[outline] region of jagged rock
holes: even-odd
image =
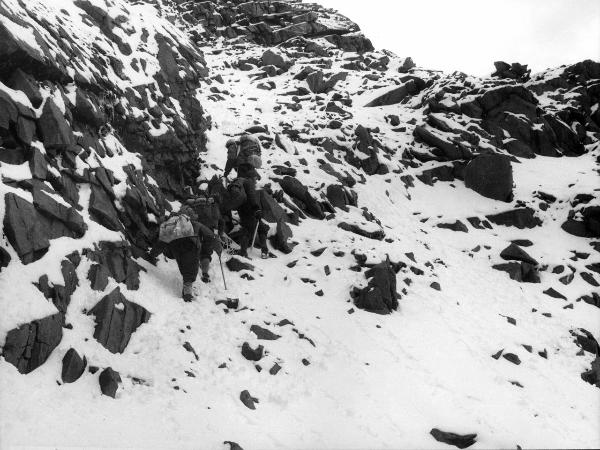
[[[113,353],[123,353],[129,342],[131,336],[141,324],[146,323],[150,318],[151,314],[143,307],[126,299],[121,293],[118,287],[101,300],[89,311],[88,315],[94,315],[96,323],[94,335],[94,338],[106,348]]]
[[[62,367],[61,378],[64,383],[72,383],[78,380],[84,372],[87,365],[87,361],[84,355],[82,359],[75,349],[71,348],[67,352],[63,358],[62,363]]]
[[[266,222],[276,223],[282,220],[285,221],[287,220],[287,215],[285,211],[273,197],[269,193],[264,190],[257,191],[260,205],[262,210],[263,218]]]
[[[351,294],[357,307],[373,313],[382,314],[388,314],[397,309],[399,296],[396,291],[396,274],[389,261],[384,261],[365,272],[365,277],[369,279],[367,287],[362,289],[354,288]]]
[[[263,54],[261,60],[263,66],[275,66],[283,71],[287,71],[292,65],[292,61],[279,50],[274,48],[272,49],[267,49]]]
[[[116,242],[102,241],[95,245],[93,250],[86,250],[84,253],[90,260],[97,264],[92,265],[88,274],[88,278],[92,283],[93,288],[99,290],[103,290],[107,282],[106,277],[110,276],[118,283],[125,283],[128,290],[138,290],[140,281],[139,278],[139,273],[142,269],[139,264],[132,259],[132,252],[130,246],[125,242]]]
[[[32,155],[29,161],[29,166],[33,177],[40,180],[45,180],[47,176],[48,172],[48,168],[46,160],[38,148],[33,148]]]
[[[414,79],[409,79],[407,82],[376,98],[364,106],[367,107],[376,107],[392,105],[400,103],[409,96],[413,96],[418,94],[424,86],[425,82],[421,80],[421,83],[417,83]]]
[[[255,350],[245,341],[243,345],[241,351],[243,356],[248,360],[253,361],[258,361],[263,358],[264,351],[264,347],[260,344]]]
[[[244,270],[253,271],[254,271],[254,267],[252,264],[246,263],[235,257],[233,257],[227,261],[226,265],[229,270],[233,272],[239,272]]]
[[[415,67],[416,67],[416,65],[412,59],[411,57],[407,57],[399,67],[398,72],[402,73],[406,73],[408,72]]]
[[[308,190],[308,188],[301,183],[298,179],[290,176],[286,176],[280,182],[281,187],[285,193],[294,199],[300,202],[303,210],[321,220],[325,217],[321,206]]]
[[[252,325],[250,329],[250,331],[254,333],[260,341],[261,340],[276,340],[280,338],[281,338],[281,336],[274,333],[269,330],[262,327],[258,325]]]
[[[58,313],[23,325],[8,332],[3,349],[2,355],[6,361],[14,365],[20,373],[27,374],[44,364],[52,352],[58,345],[62,339],[62,327],[64,318],[62,314]]]
[[[583,301],[588,304],[589,304],[598,308],[600,308],[600,294],[594,292],[589,295],[585,295],[579,298],[578,301]]]
[[[520,365],[521,363],[520,359],[519,358],[516,354],[510,353],[505,353],[501,356],[504,358],[508,361],[516,365]]]
[[[517,63],[508,64],[502,61],[495,61],[494,64],[496,71],[492,75],[492,77],[512,79],[522,82],[526,82],[530,79],[531,69],[528,69],[528,66]]]
[[[76,271],[76,265],[68,259],[61,262],[61,270],[64,281],[64,285],[56,284],[50,285],[47,275],[44,275],[39,278],[38,283],[34,283],[47,299],[51,300],[54,305],[62,314],[66,314],[70,303],[72,294],[74,293],[79,283],[79,280]]]
[[[487,219],[498,225],[509,226],[513,226],[520,229],[529,228],[533,228],[542,225],[542,221],[537,217],[535,215],[535,211],[528,207],[520,208],[492,215],[485,216]]]
[[[326,93],[332,90],[339,81],[343,81],[347,78],[348,72],[340,72],[332,75],[325,79],[323,71],[318,70],[309,74],[306,78],[310,91],[316,94]]]
[[[472,158],[472,151],[461,142],[454,142],[449,139],[448,135],[428,125],[424,126],[418,125],[414,130],[414,134],[415,138],[435,148],[433,153],[442,160],[467,160]]]
[[[486,197],[497,200],[508,202],[512,200],[512,194],[513,180],[512,167],[509,158],[503,155],[491,154],[484,154],[476,157],[467,164],[465,171],[465,186]]]
[[[326,193],[327,198],[332,205],[339,208],[345,209],[347,205],[357,206],[357,197],[356,193],[348,189],[341,185],[328,185]]]
[[[251,396],[248,390],[245,390],[240,393],[240,401],[248,408],[252,410],[256,409],[255,403],[257,403],[260,401],[256,398]]]
[[[477,434],[473,434],[461,435],[455,433],[442,431],[434,427],[430,432],[436,441],[446,443],[446,444],[455,446],[461,449],[467,448],[474,444],[476,441]]]
[[[592,334],[588,331],[582,328],[578,328],[570,331],[570,334],[575,338],[575,342],[581,349],[585,351],[593,354],[600,357],[600,346],[597,341]]]
[[[5,204],[6,211],[4,219],[4,231],[9,241],[19,256],[23,264],[28,264],[41,258],[47,251],[50,244],[46,231],[40,221],[37,213],[32,204],[12,192],[5,195]]]
[[[438,228],[447,229],[457,232],[461,232],[468,233],[468,229],[466,225],[462,222],[459,220],[457,220],[453,223],[441,223],[437,225]]]
[[[105,113],[94,103],[88,97],[82,89],[77,89],[75,100],[75,107],[72,111],[74,118],[80,122],[91,125],[93,127],[98,128],[105,123],[107,120]]]
[[[91,186],[91,194],[89,208],[91,218],[98,223],[113,231],[119,231],[123,228],[119,219],[118,214],[110,198],[104,189],[99,185],[92,183]]]
[[[277,222],[276,234],[271,241],[274,247],[279,250],[286,254],[292,253],[294,245],[289,241],[293,236],[292,231],[288,224],[283,221]]]
[[[82,216],[73,207],[67,206],[59,202],[53,197],[58,195],[44,184],[36,180],[33,184],[33,201],[36,209],[45,219],[44,228],[49,239],[64,237],[80,238],[85,234],[87,227]]]
[[[580,220],[574,218],[576,212],[572,210],[569,214],[569,219],[561,226],[563,230],[575,236],[589,238],[600,238],[600,206],[591,206],[593,207],[582,208],[579,212]]]
[[[508,260],[513,260],[526,262],[534,266],[538,264],[537,261],[528,254],[518,246],[512,243],[500,253],[501,258]]]
[[[340,222],[337,226],[341,229],[353,233],[367,238],[382,241],[385,237],[385,233],[382,228],[374,231],[369,231],[365,230],[356,224],[352,224],[345,222]]]
[[[38,126],[41,133],[44,145],[46,149],[59,150],[64,150],[68,147],[75,144],[75,138],[71,129],[62,112],[50,97],[46,102],[43,108],[42,113],[38,121]]]
[[[494,269],[507,272],[511,279],[519,282],[538,283],[540,282],[540,278],[535,266],[529,263],[525,262],[510,262],[508,263],[500,264],[492,266]]]
[[[565,300],[567,300],[567,296],[566,298],[564,295],[552,288],[548,288],[547,290],[543,291],[543,293],[553,298]]]
[[[99,376],[99,382],[102,394],[110,397],[115,398],[116,397],[116,393],[120,383],[122,382],[119,372],[115,371],[110,367],[108,367],[101,372]]]

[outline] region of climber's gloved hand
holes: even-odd
[[[222,244],[221,243],[219,239],[218,238],[215,242],[214,247],[214,251],[219,255],[221,255],[223,250]]]
[[[262,218],[262,211],[261,209],[257,209],[254,213],[254,218],[258,220],[261,220]]]

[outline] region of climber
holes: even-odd
[[[159,254],[163,253],[169,258],[175,259],[183,279],[182,297],[185,302],[190,302],[194,299],[193,284],[197,277],[200,265],[201,251],[203,245],[210,245],[214,238],[213,232],[199,221],[194,209],[187,205],[183,205],[177,213],[172,213],[169,218],[160,225],[159,239],[150,252],[150,258],[155,261]]]
[[[203,283],[210,283],[209,267],[212,259],[211,255],[214,251],[220,255],[222,251],[222,248],[219,237],[223,233],[224,227],[224,221],[221,212],[219,195],[210,193],[208,190],[200,192],[200,194],[185,201],[185,204],[193,208],[199,222],[212,231],[212,238],[204,240],[200,253],[200,265],[202,274],[201,279]]]
[[[266,239],[269,227],[262,222],[262,214],[256,190],[256,181],[261,178],[256,169],[260,169],[262,166],[260,141],[252,135],[243,134],[238,141],[231,139],[226,143],[227,151],[227,161],[224,173],[226,180],[232,169],[237,171],[237,178],[228,185],[228,201],[224,202],[226,211],[236,210],[239,216],[242,233],[240,239],[240,255],[248,257],[247,248],[254,243],[254,238],[261,249],[261,258],[266,259],[269,255]]]
[[[252,245],[256,233],[256,241],[261,250],[261,256],[264,260],[269,257],[269,253],[266,241],[269,227],[262,222],[262,213],[256,190],[256,182],[259,176],[255,168],[248,164],[239,164],[237,168],[238,176],[238,180],[242,180],[244,190],[246,199],[237,209],[242,230],[242,234],[240,238],[240,255],[244,256],[248,256],[247,251],[248,247]]]

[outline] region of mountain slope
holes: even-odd
[[[598,237],[599,88],[600,64],[589,61],[536,74],[528,80],[447,75],[414,66],[410,59],[375,50],[351,21],[319,6],[294,2],[132,2],[109,0],[18,3],[12,0],[2,5],[0,87],[1,162],[4,227],[0,335],[0,446],[50,446],[164,448],[229,448],[228,440],[247,448],[444,448],[429,432],[434,428],[461,434],[478,433],[474,447],[598,447],[598,343]],[[180,204],[186,186],[207,181],[224,168],[226,140],[246,130],[254,133],[263,141],[262,203],[271,228],[273,258],[243,260],[252,266],[240,271],[229,261],[225,293],[217,261],[213,262],[211,285],[197,283],[198,301],[188,305],[179,300],[180,278],[175,264],[162,258],[155,267],[144,259],[157,230],[157,219]],[[109,366],[122,378],[115,399],[101,394],[99,379]],[[85,371],[77,364],[62,361],[70,348],[86,359]],[[258,400],[253,411],[240,399],[244,390]],[[219,302],[228,296],[241,299],[236,309]],[[64,384],[66,366],[78,381]]]

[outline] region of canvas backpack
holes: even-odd
[[[201,223],[209,228],[214,229],[218,228],[218,224],[220,219],[220,212],[218,196],[204,193],[193,199],[186,201],[186,203],[193,208],[198,217],[198,219]]]
[[[172,216],[166,221],[161,224],[159,230],[159,240],[165,243],[169,243],[175,240],[183,238],[195,237],[196,235],[190,217],[184,214],[179,214]]]
[[[227,198],[225,202],[224,202],[228,210],[233,210],[237,209],[241,206],[246,202],[247,198],[246,192],[244,186],[244,178],[240,178],[238,177],[227,186]]]
[[[239,148],[236,161],[238,166],[241,164],[248,164],[255,169],[259,169],[262,167],[261,150],[261,146],[260,142],[256,137],[249,135],[243,135],[239,141]]]

